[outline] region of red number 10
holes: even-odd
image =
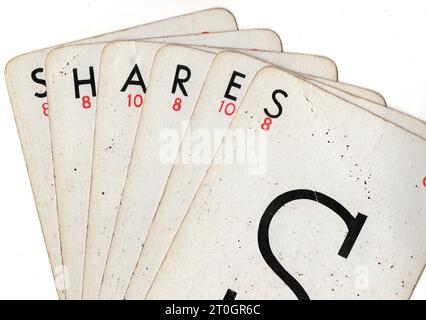
[[[136,94],[133,98],[131,94],[130,94],[127,96],[128,100],[128,107],[134,106],[137,108],[141,107],[143,103],[143,96],[140,94]]]
[[[236,110],[236,107],[234,103],[230,102],[225,105],[225,101],[223,100],[222,99],[221,104],[219,109],[219,113],[223,111],[227,116],[230,116],[234,114]]]

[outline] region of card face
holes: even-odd
[[[422,184],[425,174],[426,141],[291,74],[269,67],[259,72],[252,83],[214,160],[219,164],[221,155],[231,151],[231,156],[242,150],[243,139],[227,148],[236,135],[254,137],[245,144],[255,148],[259,166],[254,168],[249,159],[244,163],[228,162],[215,165],[210,168],[170,249],[158,275],[148,295],[152,299],[220,299],[230,292],[239,299],[408,299],[425,263],[426,226],[424,212],[426,204],[425,189]]]
[[[80,159],[87,171],[93,159],[92,181],[86,179],[83,183],[90,189],[90,208],[87,233],[86,257],[83,283],[83,299],[95,299],[98,295],[115,222],[127,172],[128,165],[136,134],[137,126],[145,95],[153,57],[162,44],[129,41],[107,45],[104,51],[102,44],[94,44],[82,46],[85,51],[79,53],[78,57],[85,57],[96,54],[95,59],[90,59],[97,70],[96,62],[103,49],[98,92],[95,129],[91,124],[95,121],[91,119],[87,127],[87,137],[85,142],[93,145],[94,152],[91,147],[80,151],[85,156]],[[218,44],[222,34],[224,39],[222,46],[228,46],[232,45],[243,48],[252,48],[254,36],[266,38],[272,33],[268,30],[252,30],[217,33],[211,33],[207,35],[187,36],[197,44],[211,45]],[[263,41],[257,48],[265,50],[277,48],[274,40],[269,42]],[[82,132],[82,120],[78,120],[80,114],[87,119],[87,115],[79,110],[75,110],[79,113],[69,117],[79,123],[78,132]],[[59,66],[66,64],[76,53],[76,49],[72,47],[68,49],[59,49],[69,51],[68,58],[63,59]],[[186,37],[168,37],[167,41],[190,43]],[[82,70],[82,63],[80,59],[75,59],[74,64]],[[162,41],[166,38],[156,38],[156,42]],[[85,195],[80,187],[80,196]],[[62,119],[70,123],[69,118]],[[69,202],[76,203],[70,197]],[[72,232],[74,238],[77,233]],[[85,234],[81,236],[85,239]]]
[[[85,237],[87,226],[88,203],[91,173],[91,165],[90,160],[93,149],[93,133],[96,108],[97,84],[98,71],[92,63],[99,60],[104,43],[86,45],[77,45],[53,50],[46,58],[46,84],[48,92],[50,135],[52,147],[57,203],[58,219],[61,237],[61,243],[63,262],[68,271],[67,287],[66,294],[68,299],[80,299],[81,295],[84,260]]]
[[[155,214],[154,224],[151,226],[131,282],[126,295],[126,299],[140,299],[145,296],[165,255],[198,187],[194,182],[198,180],[202,182],[203,170],[207,170],[210,163],[203,162],[196,166],[189,165],[191,159],[186,159],[181,155],[187,153],[181,151],[180,159],[176,159],[166,185],[159,207],[151,208]],[[191,136],[191,132],[213,132],[217,129],[219,138],[225,133],[219,131],[227,128],[239,104],[255,74],[262,68],[268,65],[267,63],[236,52],[225,52],[218,54],[212,63],[196,106],[190,118],[182,119],[191,122],[190,130],[183,139],[182,149],[199,139],[199,135]],[[174,191],[173,197],[168,195],[169,189]],[[158,163],[158,153],[152,155]],[[131,176],[129,171],[126,187]],[[188,183],[184,183],[177,176],[181,177]],[[164,143],[159,143],[158,147],[163,147]],[[118,220],[115,228],[120,225]],[[215,151],[208,150],[213,155]],[[221,143],[219,139],[215,143]],[[130,164],[133,165],[133,157]],[[210,120],[214,117],[214,121]]]
[[[50,142],[44,70],[44,60],[50,49],[43,49],[19,56],[10,61],[6,67],[5,75],[10,97],[27,167],[42,228],[50,260],[51,266],[57,280],[58,294],[61,299],[65,297],[60,279],[63,274],[62,269],[61,250],[59,240],[59,229],[57,221],[56,202]],[[140,38],[141,36],[152,37],[168,34],[191,33],[210,31],[236,30],[237,28],[235,20],[231,13],[223,9],[210,9],[156,22],[87,39],[81,40],[81,43],[88,43],[94,41],[111,41],[122,38],[129,39]]]
[[[127,41],[114,43],[106,46],[102,53],[99,74],[98,94],[93,145],[93,160],[89,210],[87,229],[87,239],[85,255],[82,299],[97,299],[107,256],[116,216],[110,213],[118,210],[125,179],[141,110],[145,97],[149,76],[154,58],[157,52],[165,44],[142,42]],[[122,181],[117,180],[117,176],[122,177]]]
[[[126,294],[126,299],[143,299],[151,285],[161,264],[198,188],[210,165],[212,158],[217,151],[218,145],[214,145],[211,150],[205,150],[204,158],[202,157],[199,146],[199,133],[207,133],[220,142],[228,127],[243,95],[247,89],[246,82],[250,83],[256,72],[266,64],[254,64],[259,60],[234,52],[224,52],[219,54],[213,62],[198,102],[191,117],[190,128],[186,134],[181,149],[183,154],[189,153],[185,157],[191,160],[186,162],[182,159],[174,164],[171,174],[152,223],[131,282]],[[377,111],[389,121],[402,122],[396,115],[392,115],[392,111],[329,86],[311,81],[336,95],[354,103],[371,112]],[[240,94],[235,101],[226,101],[221,108],[225,111],[221,112],[212,107],[212,101],[218,101],[224,98],[224,94],[232,81],[229,76],[235,72],[246,76],[237,83],[243,87],[233,88],[234,92]],[[408,117],[411,121],[410,127],[425,131],[426,127],[424,123],[415,123],[416,119]],[[268,60],[266,53],[262,59]],[[345,88],[350,89],[349,84]]]
[[[128,176],[124,188],[107,262],[99,295],[99,299],[119,299],[123,298],[138,258],[151,221],[177,154],[182,136],[176,136],[174,141],[168,150],[159,150],[165,132],[184,132],[187,124],[184,120],[189,118],[196,103],[211,62],[216,54],[190,48],[178,46],[167,46],[159,49],[153,64],[149,81],[149,85],[139,123],[128,172]],[[158,153],[163,153],[164,158],[159,160]]]

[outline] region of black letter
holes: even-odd
[[[243,78],[243,79],[247,76],[244,74],[240,73],[236,71],[233,71],[232,75],[225,93],[224,97],[231,100],[235,101],[238,99],[234,96],[230,95],[230,89],[231,91],[232,87],[235,87],[239,89],[241,88],[241,84],[236,83],[235,80],[235,79],[237,76]]]
[[[178,64],[177,67],[175,75],[172,90],[173,95],[176,91],[177,85],[178,85],[184,96],[188,96],[186,91],[183,85],[183,83],[187,82],[190,79],[191,75],[191,70],[186,66]],[[181,70],[185,70],[186,72],[187,73],[185,78],[179,78],[179,74]]]
[[[277,118],[281,116],[283,109],[282,111],[282,106],[280,102],[277,100],[276,95],[278,94],[282,94],[286,99],[288,96],[288,94],[284,91],[280,89],[276,89],[278,90],[274,90],[272,94],[272,99],[278,108],[278,113],[277,113],[274,115],[270,113],[267,109],[268,108],[264,108],[264,111],[267,116],[271,118]]]
[[[37,74],[40,73],[44,72],[43,68],[35,68],[31,73],[31,77],[34,82],[40,84],[44,86],[46,86],[46,81],[43,79],[37,78]],[[43,93],[34,92],[36,93],[34,95],[39,98],[45,98],[47,95],[46,89]]]
[[[338,255],[346,259],[349,255],[367,218],[368,217],[359,212],[355,218],[348,210],[335,200],[321,193],[315,191],[303,189],[289,191],[282,194],[275,198],[268,206],[263,214],[259,224],[258,235],[258,243],[260,251],[264,259],[269,266],[283,281],[294,293],[299,300],[309,300],[309,297],[305,290],[302,286],[289,272],[285,270],[281,263],[275,256],[271,249],[269,235],[269,229],[273,218],[278,212],[280,208],[291,202],[304,199],[314,201],[323,205],[333,211],[346,224],[348,231],[338,252]]]
[[[141,74],[139,68],[137,64],[136,63],[129,75],[124,85],[120,91],[123,92],[125,92],[126,91],[128,86],[131,85],[137,85],[142,87],[143,93],[146,93],[146,87]],[[132,80],[136,74],[137,80]]]
[[[89,79],[81,80],[78,79],[77,68],[73,68],[74,87],[75,89],[75,98],[78,99],[80,98],[80,94],[79,87],[81,85],[89,84],[91,85],[92,95],[94,97],[96,97],[96,87],[94,73],[93,68],[91,65],[89,68],[90,77]]]

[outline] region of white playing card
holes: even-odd
[[[98,94],[93,147],[92,171],[85,257],[82,299],[97,299],[116,216],[112,212],[118,211],[119,204],[139,118],[141,109],[144,102],[150,71],[155,54],[164,45],[155,43],[126,41],[113,43],[106,46],[102,53],[99,74]],[[123,181],[119,181],[116,176],[121,176]]]
[[[57,281],[57,287],[60,298],[64,298],[62,278],[63,274],[60,243],[56,209],[56,197],[55,193],[50,139],[44,72],[44,60],[50,49],[44,49],[18,56],[8,63],[5,73],[8,89],[30,179],[40,221],[49,255],[51,266]],[[82,40],[77,43],[87,43],[97,41],[110,41],[118,39],[134,39],[142,36],[153,37],[167,34],[192,33],[207,31],[237,30],[235,19],[229,11],[222,9],[210,9],[136,27]]]
[[[273,52],[246,50],[239,50],[237,51],[275,65],[282,67],[288,70],[297,72],[305,77],[327,85],[353,95],[381,105],[387,105],[382,95],[372,90],[349,84],[337,82],[338,74],[336,65],[332,60],[324,56],[320,56],[297,53],[279,52]],[[224,50],[209,48],[203,48],[206,50],[217,53],[218,53]]]
[[[115,230],[100,296],[101,299],[114,298],[122,298],[122,292],[125,288],[127,279],[135,264],[135,258],[140,250],[144,241],[147,229],[154,214],[171,169],[173,161],[170,161],[165,165],[154,156],[158,153],[158,141],[152,139],[152,131],[156,132],[165,126],[172,130],[173,124],[167,125],[166,119],[170,120],[175,124],[190,120],[191,112],[184,114],[169,114],[169,110],[159,107],[169,105],[158,98],[159,101],[149,107],[153,109],[150,119],[143,116],[139,127],[138,136],[145,137],[136,141],[131,164],[133,169],[127,173],[124,162],[119,167],[118,174],[113,174],[116,179],[109,181],[114,187],[117,201],[113,202],[102,200],[101,192],[92,192],[102,201],[110,206],[114,205],[111,216],[115,217],[115,212],[119,205],[119,196],[121,189],[116,187],[123,184],[125,173],[129,176],[121,201],[121,205]],[[241,64],[252,70],[252,77],[262,67],[266,65],[263,61],[248,58],[248,60],[242,59]],[[99,167],[100,172],[112,172],[112,168],[116,168],[116,162],[105,161],[111,169],[107,171]],[[170,156],[174,161],[174,156],[181,142],[178,140]],[[98,219],[98,233],[105,231],[105,225]],[[223,69],[219,70],[225,77],[230,75],[230,70]],[[123,127],[127,122],[121,122],[121,133],[126,131]],[[151,173],[155,174],[155,184],[152,183]],[[161,115],[159,110],[166,111],[167,117]],[[102,148],[105,154],[109,153],[103,143]],[[165,90],[155,87],[149,89],[154,91]],[[285,58],[281,58],[282,63],[285,67]],[[172,69],[171,73],[170,77],[176,72]],[[106,183],[98,184],[104,188]],[[161,65],[160,61],[156,61],[156,65]],[[138,147],[138,156],[134,156]],[[177,64],[179,57],[175,62],[175,69]],[[173,50],[172,46],[166,50]],[[162,126],[157,125],[158,120]],[[99,218],[103,216],[96,213]],[[168,55],[166,59],[172,59]],[[158,87],[160,82],[156,80]],[[105,175],[106,179],[111,175]],[[139,197],[142,193],[145,197]],[[186,53],[191,51],[187,48]],[[131,134],[135,131],[130,129]],[[101,122],[110,123],[104,120]],[[150,81],[155,81],[152,77]],[[168,99],[172,99],[169,94]],[[182,130],[186,130],[183,125]],[[159,118],[156,122],[155,117]]]
[[[281,65],[284,59],[286,62],[286,68],[290,70],[297,70],[298,73],[331,80],[336,81],[338,80],[338,72],[336,64],[329,58],[322,56],[306,54],[286,52],[285,58],[281,55],[268,52],[257,51],[255,52],[250,52],[246,51],[244,53],[276,65]]]
[[[256,142],[264,143],[264,171],[255,175],[248,164],[227,164],[215,165],[210,168],[172,245],[157,277],[147,298],[220,299],[226,294],[242,299],[307,299],[408,299],[425,263],[426,226],[424,212],[426,201],[422,184],[425,173],[426,141],[291,74],[272,68],[265,68],[257,74],[235,117],[215,159],[218,163],[231,138],[239,131],[257,138]],[[241,149],[241,144],[235,144],[231,150]]]
[[[184,162],[182,154],[181,161],[174,164],[171,174],[168,178],[168,182],[151,226],[131,282],[126,295],[126,299],[139,299],[144,298],[154,278],[181,223],[217,149],[213,148],[208,156],[204,155],[206,161],[197,164]],[[211,67],[202,92],[191,119],[190,131],[186,133],[184,140],[185,142],[181,149],[189,150],[188,158],[192,159],[195,155],[191,154],[191,148],[193,144],[197,145],[198,136],[192,137],[193,132],[207,132],[211,135],[215,134],[215,139],[221,140],[232,118],[234,109],[238,108],[240,97],[244,95],[247,87],[256,72],[266,64],[256,64],[257,60],[234,52],[223,52],[217,56]],[[229,101],[223,102],[230,107],[227,115],[225,106],[224,112],[218,112],[221,108],[212,109],[212,101],[220,101],[227,89],[230,81],[230,75],[235,71],[246,76],[237,83],[243,86],[239,88],[234,88],[234,92],[237,99],[233,102]],[[379,111],[380,116],[385,116],[393,111],[382,107],[320,83],[317,83],[327,90],[354,102],[372,112]],[[424,124],[413,118],[407,117],[418,124],[412,126],[422,128],[424,133],[426,128]],[[398,123],[399,119],[395,114],[390,120]],[[266,53],[262,59],[269,59]],[[275,58],[275,62],[279,61]]]
[[[186,130],[181,120],[189,118],[196,103],[211,62],[214,58],[215,54],[191,48],[176,46],[166,46],[158,50],[150,75],[149,86],[139,122],[127,178],[124,188],[107,262],[99,295],[99,299],[119,299],[123,298],[139,255],[152,218],[152,208],[158,201],[165,184],[173,162],[162,163],[151,156],[159,152],[159,135],[162,130]],[[178,150],[180,141],[176,141],[176,146],[169,151],[172,159]]]
[[[186,212],[207,170],[216,149],[213,149],[206,162],[198,165],[185,163],[175,163],[160,203],[151,226],[129,288],[126,295],[126,299],[139,299],[144,298],[146,294]],[[190,132],[186,133],[184,140],[191,144],[191,132],[199,130],[208,130],[210,135],[214,134],[214,130],[221,129],[223,134],[216,137],[221,140],[230,120],[221,123],[221,113],[212,113],[210,101],[222,100],[226,85],[230,80],[222,75],[232,74],[232,70],[237,70],[242,74],[246,74],[250,66],[255,69],[250,74],[255,73],[261,65],[256,68],[256,64],[251,63],[250,58],[228,52],[220,55],[213,63],[211,67],[198,103],[191,118]],[[393,110],[385,109],[378,105],[328,86],[311,80],[318,85],[339,96],[385,118],[422,136],[426,136],[426,126],[423,122],[405,115],[399,115]],[[239,66],[234,62],[242,59],[243,63]],[[238,109],[238,99],[234,104]],[[216,83],[224,83],[218,87]],[[189,159],[193,156],[190,151]],[[248,82],[250,82],[250,78],[245,78]],[[243,86],[241,94],[245,92]],[[269,56],[262,57],[267,60]],[[367,91],[367,97],[371,96]]]
[[[91,137],[84,140],[93,146],[94,150],[88,148],[81,159],[83,163],[92,163],[92,151],[94,156],[93,163],[93,180],[85,184],[91,188],[88,224],[85,268],[83,282],[83,298],[92,299],[97,297],[105,265],[113,229],[127,171],[128,163],[133,145],[141,108],[143,102],[153,57],[158,49],[164,45],[142,42],[132,42],[128,41],[108,45],[104,51],[100,71],[100,82],[97,94],[99,98],[96,102],[96,119],[94,141]],[[196,45],[219,45],[225,47],[234,46],[244,48],[251,48],[254,44],[253,38],[258,37],[272,39],[268,42],[264,40],[257,48],[264,49],[279,50],[276,34],[268,30],[260,30],[253,29],[242,31],[215,33],[204,35],[177,37],[168,37],[167,42],[191,43],[185,39],[189,37]],[[84,45],[84,53],[79,53],[80,57],[90,54],[100,55],[103,48],[103,44]],[[76,48],[68,48],[70,56],[75,56]],[[93,137],[93,126],[88,129],[88,136]],[[161,42],[166,38],[157,38],[149,41]],[[81,66],[81,61],[77,59],[72,63]],[[71,117],[77,121],[77,115]],[[223,43],[219,42],[223,35]],[[134,87],[134,81],[139,83]],[[137,67],[138,62],[143,65]],[[82,132],[81,125],[78,130]],[[122,106],[127,106],[123,111]],[[73,231],[73,237],[77,236]]]

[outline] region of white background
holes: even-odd
[[[389,105],[426,120],[426,46],[425,42],[426,20],[426,1],[389,0],[385,1],[358,0],[348,1],[313,1],[231,0],[226,1],[202,0],[172,0],[66,1],[41,1],[2,0],[0,4],[0,29],[1,35],[0,58],[1,70],[9,59],[21,53],[49,46],[189,12],[216,6],[228,8],[235,14],[240,28],[264,27],[273,29],[281,35],[285,51],[312,53],[329,56],[338,64],[340,80],[375,89],[384,95]],[[21,298],[28,299],[55,299],[56,295],[19,142],[9,102],[4,79],[0,79],[0,135],[1,139],[0,188],[0,298],[7,299]],[[424,277],[413,297],[425,299],[426,295],[426,277]]]

